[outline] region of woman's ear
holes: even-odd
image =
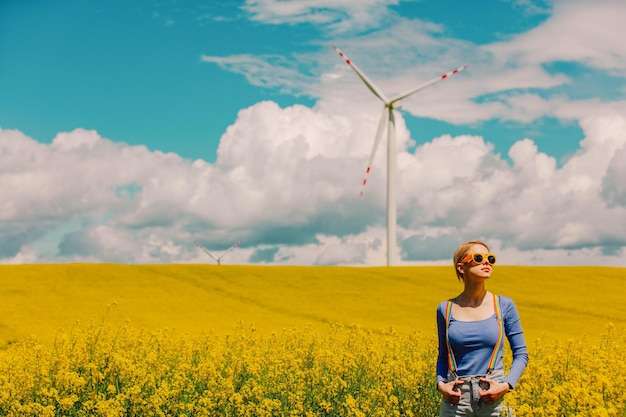
[[[463,263],[457,263],[456,267],[461,279],[464,279],[464,268],[465,264]]]

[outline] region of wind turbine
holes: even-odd
[[[370,172],[372,163],[386,125],[387,125],[388,140],[387,147],[387,265],[391,266],[395,264],[395,247],[397,243],[396,230],[397,220],[396,195],[396,150],[395,127],[394,109],[399,109],[399,101],[417,92],[451,76],[467,68],[467,65],[458,68],[439,76],[392,99],[388,99],[376,86],[344,53],[335,46],[332,46],[336,51],[355,72],[373,94],[379,98],[383,103],[384,107],[375,138],[374,144],[369,159],[364,179],[362,184],[361,197],[363,194],[363,189],[367,182],[367,176]]]
[[[224,256],[235,248],[240,244],[240,240],[236,242],[224,252],[221,256],[217,257],[216,257],[199,243],[199,242],[196,241],[195,243],[197,247],[198,247],[208,254],[210,257],[216,261],[218,265],[221,265],[221,260]]]

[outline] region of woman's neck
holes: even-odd
[[[477,285],[466,284],[464,290],[458,298],[462,298],[461,299],[462,304],[473,307],[476,307],[481,305],[487,293],[484,283]]]

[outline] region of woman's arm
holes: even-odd
[[[440,304],[437,310],[438,347],[438,354],[436,367],[437,377],[437,385],[440,382],[447,382],[448,367],[446,334],[445,309],[445,302]]]
[[[503,301],[502,305],[504,320],[505,333],[509,342],[513,357],[512,363],[508,374],[505,378],[505,380],[513,389],[520,378],[528,363],[528,353],[519,315],[514,302],[507,297],[503,297]]]

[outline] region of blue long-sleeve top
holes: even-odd
[[[448,334],[457,367],[457,375],[461,376],[486,374],[488,372],[489,362],[498,338],[499,328],[495,313],[487,319],[476,321],[459,321],[450,316]],[[511,366],[505,380],[513,389],[528,362],[528,354],[518,312],[514,303],[510,298],[500,295],[500,301],[505,333],[510,345],[513,357]],[[446,340],[446,322],[445,318],[447,301],[442,301],[437,310],[438,344],[437,381],[447,382],[448,366],[448,350]],[[503,369],[503,347],[497,354],[495,369]]]

